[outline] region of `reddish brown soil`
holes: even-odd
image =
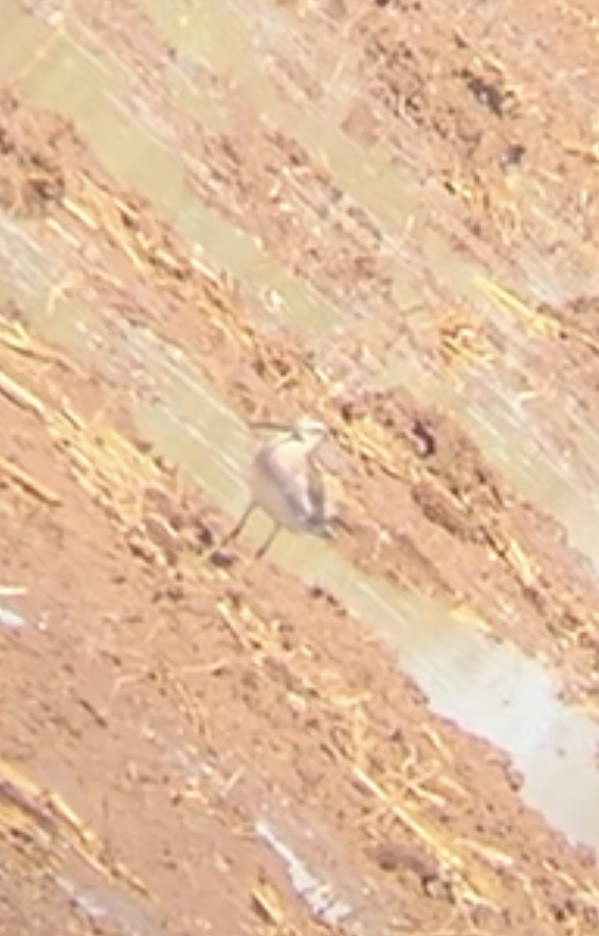
[[[338,549],[366,570],[437,597],[554,665],[574,696],[596,706],[598,588],[590,563],[572,548],[558,522],[517,493],[454,419],[401,388],[384,391],[343,383],[344,368],[360,360],[357,332],[338,337],[329,373],[315,366],[316,341],[262,323],[245,288],[204,268],[156,207],[117,182],[101,166],[77,126],[28,102],[16,83],[0,96],[0,204],[70,271],[54,292],[112,312],[102,355],[73,360],[22,331],[28,310],[7,302],[1,309],[0,371],[22,388],[0,395],[0,587],[24,589],[9,600],[28,622],[19,630],[2,629],[0,933],[320,933],[327,928],[292,886],[284,863],[259,833],[261,818],[288,830],[307,866],[353,909],[336,928],[347,933],[593,933],[599,923],[599,884],[593,857],[571,847],[519,799],[519,779],[502,755],[430,713],[419,691],[398,673],[387,650],[327,594],[310,588],[269,561],[253,564],[243,540],[215,564],[197,559],[230,522],[133,434],[127,400],[144,394],[143,380],[116,367],[119,321],[143,324],[187,354],[227,402],[246,417],[308,411],[325,417],[346,457],[340,499],[348,529],[338,536]],[[309,102],[327,101],[316,52],[342,28],[350,74],[360,91],[341,124],[362,145],[379,145],[424,184],[422,200],[441,230],[449,218],[466,255],[491,256],[507,276],[516,276],[526,260],[511,248],[515,233],[540,254],[567,247],[570,229],[584,230],[585,251],[597,238],[595,140],[580,108],[580,82],[599,92],[592,4],[504,3],[494,22],[476,6],[467,22],[454,21],[446,3],[338,3],[286,4],[299,38],[315,35],[315,53],[269,63],[273,84]],[[176,53],[134,3],[75,2],[69,26],[96,53],[127,64],[142,98],[175,134],[186,155],[190,190],[255,236],[283,266],[351,310],[378,316],[368,338],[368,353],[381,354],[390,341],[448,371],[459,365],[461,310],[416,339],[392,302],[390,255],[378,220],[342,191],[317,156],[265,120],[242,89],[196,65],[229,114],[228,130],[218,134],[180,110],[160,77]],[[597,301],[587,299],[561,307],[533,309],[540,335],[526,357],[530,385],[568,395],[582,412],[596,412],[599,369],[595,344]],[[473,346],[499,355],[505,335],[490,321],[475,322]],[[548,49],[555,69],[580,69],[570,84],[554,81],[535,44]],[[540,210],[560,216],[560,232],[548,232]],[[569,425],[556,423],[556,434],[568,442]],[[586,270],[582,248],[571,262]]]

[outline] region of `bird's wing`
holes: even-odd
[[[313,525],[318,526],[323,526],[327,521],[327,513],[326,492],[321,472],[308,460],[306,476],[307,488],[307,499],[310,505],[310,520]]]
[[[318,526],[323,524],[326,518],[326,497],[324,485],[320,471],[306,458],[299,472],[291,473],[283,466],[276,462],[272,463],[269,467],[272,476],[279,484],[287,500],[291,504],[299,519],[308,526]]]
[[[278,487],[282,497],[287,503],[299,526],[316,529],[323,526],[327,521],[326,508],[326,493],[320,472],[302,450],[289,448],[285,449],[281,446],[263,450],[257,454],[254,464],[255,477],[266,476]]]

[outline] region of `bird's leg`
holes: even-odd
[[[273,542],[282,527],[279,523],[275,523],[271,532],[263,544],[259,548],[255,554],[255,558],[258,559],[263,557]]]
[[[221,549],[237,537],[244,527],[257,506],[254,501],[250,501],[250,502],[239,520],[235,525],[223,538],[219,543],[217,548]]]
[[[252,513],[257,506],[253,501],[250,502],[239,520],[232,529],[227,532],[222,538],[214,543],[206,550],[202,554],[201,564],[213,562],[219,554],[231,541],[237,537],[247,522]]]

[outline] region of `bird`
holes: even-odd
[[[298,532],[305,532],[326,537],[331,535],[330,526],[331,516],[329,512],[323,479],[313,460],[320,447],[330,434],[328,428],[323,422],[304,415],[291,424],[271,422],[259,422],[251,424],[252,428],[277,430],[276,435],[260,447],[253,460],[249,476],[250,500],[240,519],[222,541],[221,546],[230,542],[238,536],[255,510],[259,508],[269,515],[274,522],[273,529],[256,553],[256,558],[263,557],[283,527]]]

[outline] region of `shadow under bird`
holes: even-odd
[[[306,532],[322,536],[330,536],[333,518],[329,511],[324,484],[320,473],[313,460],[320,447],[330,434],[324,423],[303,415],[291,425],[267,422],[253,423],[252,428],[277,430],[277,434],[259,448],[252,463],[249,481],[251,500],[239,521],[224,539],[222,545],[231,542],[241,531],[254,511],[259,508],[268,514],[274,521],[273,529],[256,553],[256,557],[264,556],[282,527],[298,532]]]

